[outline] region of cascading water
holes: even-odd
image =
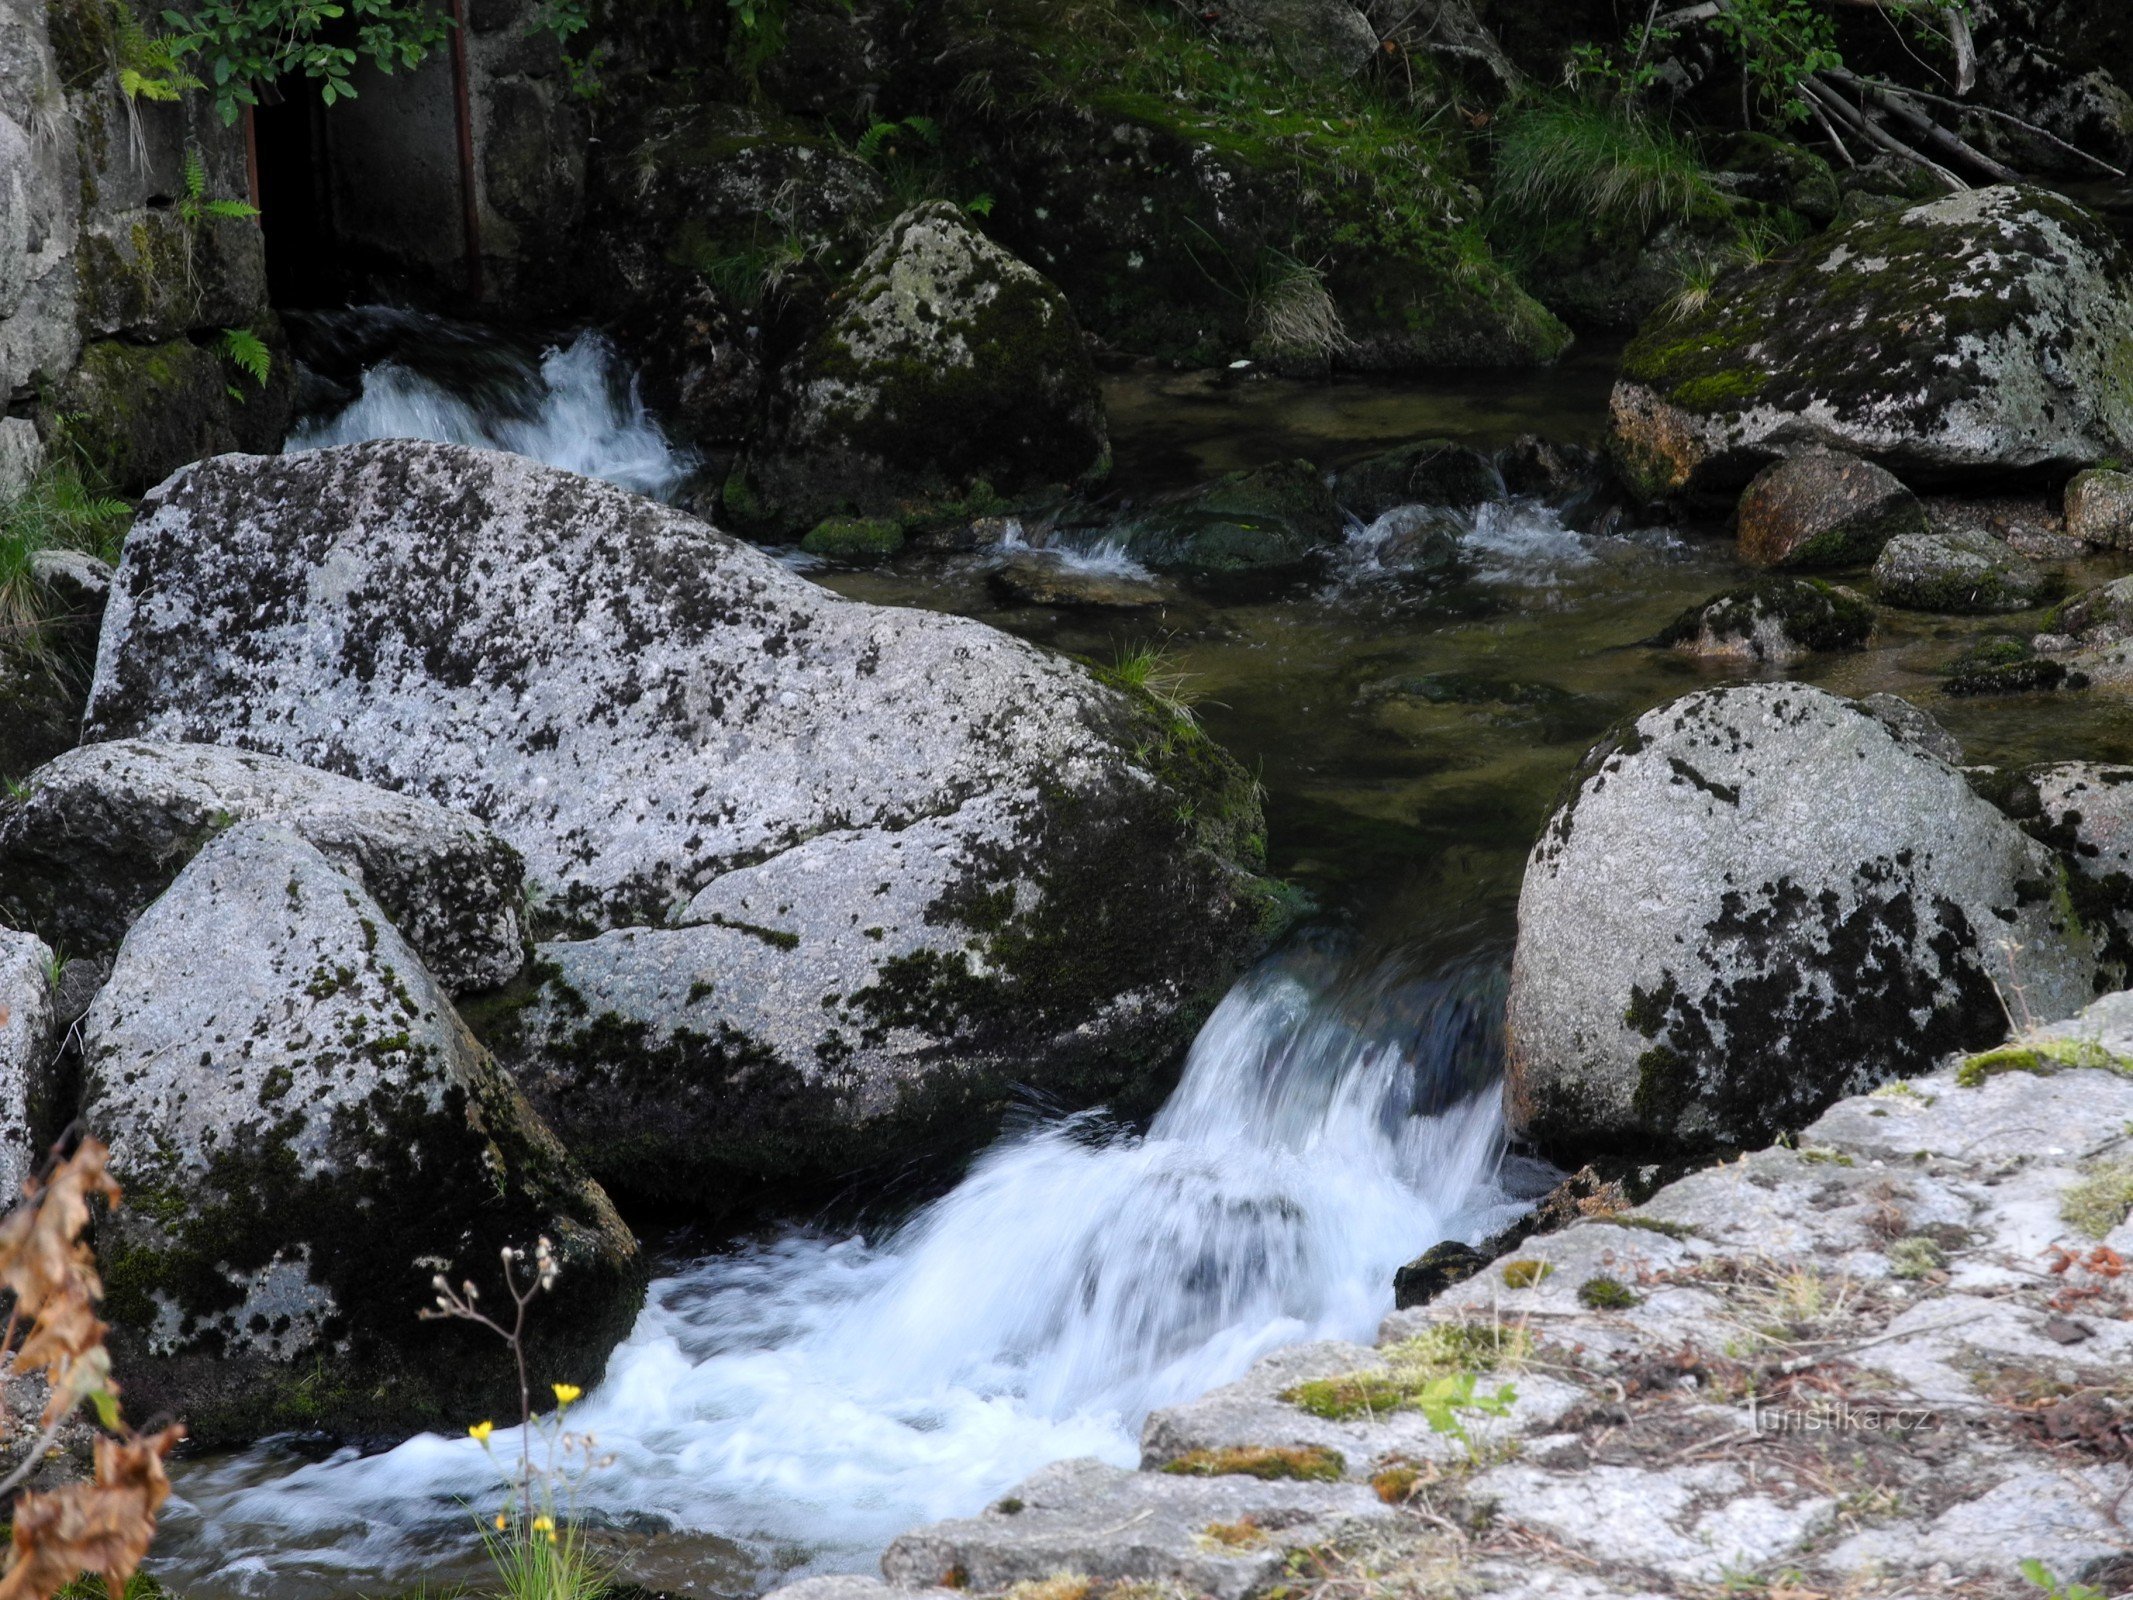
[[[386,438],[412,438],[509,451],[661,499],[671,498],[698,464],[693,455],[672,445],[648,412],[633,379],[604,335],[586,330],[532,358],[487,334],[432,317],[382,307],[309,318],[313,343],[357,362],[354,391],[315,397],[310,417],[295,429],[284,448],[291,452]]]
[[[706,1587],[743,1588],[794,1567],[862,1569],[894,1534],[920,1521],[972,1512],[1043,1463],[1086,1454],[1130,1465],[1146,1413],[1237,1377],[1266,1350],[1309,1337],[1366,1338],[1389,1304],[1393,1268],[1441,1238],[1480,1236],[1521,1209],[1499,1182],[1503,1145],[1494,1081],[1501,984],[1488,972],[1407,983],[1304,952],[1261,968],[1222,1001],[1194,1045],[1179,1088],[1143,1136],[1090,1113],[1034,1123],[996,1145],[957,1188],[878,1241],[803,1232],[687,1264],[655,1284],[639,1324],[575,1416],[615,1459],[583,1487],[581,1508],[641,1544],[713,1534],[730,1540],[722,1578],[704,1553],[693,1576]],[[470,1511],[497,1495],[497,1478],[471,1440],[422,1436],[384,1454],[308,1460],[274,1447],[185,1471],[159,1549],[159,1569],[186,1594],[274,1594],[280,1600],[362,1591],[442,1571],[472,1543]]]

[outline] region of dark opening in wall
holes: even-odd
[[[342,303],[349,288],[336,261],[321,121],[327,112],[316,93],[305,84],[273,104],[259,106],[254,113],[254,146],[270,297],[277,307],[311,308]]]

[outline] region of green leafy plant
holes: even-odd
[[[258,209],[245,201],[226,198],[211,198],[206,194],[207,174],[203,157],[197,147],[188,147],[184,160],[184,188],[176,203],[179,214],[189,228],[207,220],[247,220],[259,216]]]
[[[2108,1600],[2104,1590],[2072,1581],[2061,1581],[2039,1560],[2032,1558],[2019,1562],[2018,1571],[2031,1584],[2042,1590],[2047,1600]]]
[[[258,105],[261,88],[291,76],[312,79],[327,106],[356,95],[350,74],[364,61],[385,73],[418,67],[447,35],[450,21],[428,0],[203,0],[189,13],[166,9],[162,20],[171,31],[167,47],[176,59],[196,62],[212,92],[217,113],[226,124],[234,124],[244,107]]]
[[[267,386],[272,364],[271,350],[251,328],[231,327],[223,329],[220,342],[223,355],[243,372],[252,377],[262,390]]]

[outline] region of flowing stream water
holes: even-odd
[[[874,570],[811,568],[816,579],[857,598],[959,611],[1093,658],[1160,641],[1205,694],[1200,715],[1266,783],[1274,870],[1308,888],[1321,907],[1313,929],[1241,982],[1206,1023],[1171,1099],[1146,1130],[1032,1109],[946,1196],[872,1227],[806,1221],[712,1249],[671,1243],[636,1328],[577,1412],[615,1462],[584,1485],[581,1502],[632,1579],[681,1594],[745,1595],[794,1570],[867,1570],[886,1541],[915,1522],[973,1512],[1043,1463],[1083,1454],[1131,1464],[1146,1413],[1234,1378],[1269,1348],[1312,1337],[1366,1338],[1390,1304],[1393,1268],[1445,1237],[1478,1238],[1517,1213],[1533,1175],[1506,1161],[1496,1090],[1502,990],[1524,853],[1577,758],[1610,723],[1673,695],[1743,674],[1640,645],[1683,608],[1740,579],[1727,545],[1694,528],[1582,534],[1537,502],[1505,502],[1467,518],[1462,572],[1423,586],[1379,570],[1362,527],[1319,590],[1127,617],[1004,609],[985,582],[1002,555],[908,557]],[[373,1595],[480,1574],[473,1515],[496,1501],[498,1478],[473,1441],[423,1436],[374,1455],[292,1439],[184,1464],[153,1565],[190,1597]],[[582,334],[543,348],[398,312],[366,311],[312,321],[310,416],[288,448],[407,434],[512,449],[653,494],[681,496],[698,464],[667,443],[603,340]],[[1109,382],[1121,500],[1286,455],[1334,462],[1432,433],[1493,447],[1522,431],[1594,441],[1612,364],[1603,350],[1550,374],[1460,374],[1421,384],[1231,385],[1208,375],[1128,375]],[[1954,702],[1938,694],[1939,667],[1996,623],[1888,616],[1872,649],[1795,670],[1844,694],[1892,688],[1929,704],[1982,760],[2133,757],[2133,710],[2124,701]],[[1056,553],[1085,569],[1136,576],[1122,548],[1097,534]]]

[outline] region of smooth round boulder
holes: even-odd
[[[2013,469],[2078,466],[2133,451],[2133,258],[2105,225],[2064,198],[2033,187],[2001,186],[1958,193],[1887,215],[1863,217],[1769,263],[1740,270],[1695,311],[1652,318],[1629,346],[1612,400],[1612,450],[1628,486],[1642,498],[1707,497],[1737,490],[1773,459],[1816,444],[1857,454],[1912,480],[1992,479]]]
[[[2022,611],[2045,603],[2063,589],[2056,575],[2032,562],[1981,528],[1957,523],[1927,533],[1902,535],[1887,542],[1872,572],[1879,600],[1889,605],[1912,610],[1968,615]]]
[[[830,324],[774,378],[765,422],[724,493],[725,510],[745,524],[804,530],[831,516],[902,517],[943,505],[1089,481],[1109,469],[1104,402],[1080,328],[1062,293],[1044,277],[975,230],[957,206],[936,200],[904,213],[889,226],[858,267]]]
[[[1657,637],[1656,644],[1702,658],[1786,665],[1814,653],[1862,647],[1874,630],[1875,610],[1851,592],[1816,580],[1769,578],[1728,591],[1688,610]]]
[[[1932,1066],[1944,1053],[1996,1044],[2010,1029],[2003,997],[2020,988],[2037,1015],[2063,1015],[2088,1001],[2098,978],[2097,950],[2065,899],[2060,863],[1939,759],[1897,739],[1869,709],[1808,686],[1780,683],[1701,691],[1644,713],[1594,749],[1533,850],[1522,887],[1509,1009],[1507,1106],[1513,1126],[1557,1160],[1610,1152],[1641,1159],[1766,1142],[1844,1095]]]
[[[1806,450],[1772,464],[1753,479],[1739,501],[1737,537],[1740,558],[1747,565],[1768,568],[1849,566],[1872,561],[1891,538],[1930,530],[1925,505],[1895,475],[1858,457],[1827,450]]]
[[[2089,544],[2109,548],[2133,548],[2133,473],[2117,470],[2095,469],[2077,474],[2066,486],[2063,503],[2067,535]]]
[[[107,956],[205,842],[238,821],[272,819],[322,851],[381,904],[439,982],[454,993],[495,988],[515,977],[524,963],[529,934],[519,854],[477,819],[421,798],[391,792],[278,758],[221,746],[128,739],[85,745],[60,756],[28,777],[19,796],[0,800],[0,913],[37,930],[73,953]]]
[[[180,1414],[200,1442],[242,1441],[285,1428],[387,1433],[457,1425],[516,1406],[517,1380],[508,1350],[484,1332],[416,1320],[437,1273],[473,1279],[500,1300],[499,1251],[551,1239],[562,1269],[529,1347],[537,1381],[592,1382],[634,1319],[644,1282],[640,1252],[610,1204],[473,1037],[377,903],[320,852],[288,829],[257,821],[238,824],[209,842],[134,926],[84,1023],[81,1125],[106,1140],[128,1203],[100,1225],[98,1246],[114,1353],[136,1414]]]

